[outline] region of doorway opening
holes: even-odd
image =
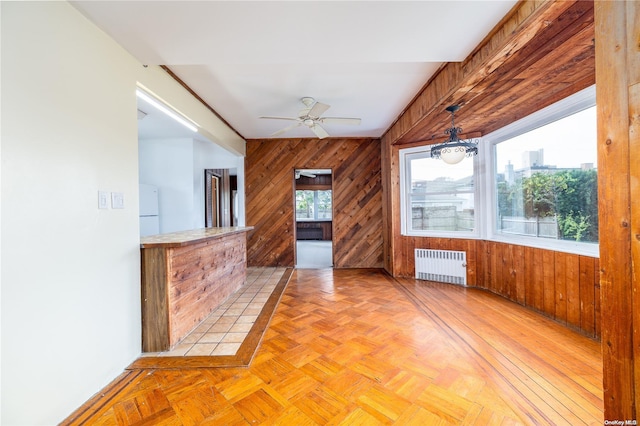
[[[296,238],[296,268],[303,269],[333,268],[333,214],[332,175],[330,169],[295,169],[295,226],[294,230]]]
[[[232,169],[205,169],[205,227],[222,227],[237,226],[237,176],[231,175]]]

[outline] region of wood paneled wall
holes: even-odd
[[[479,269],[478,274],[483,277],[478,286],[499,294],[522,305],[527,306],[588,336],[596,338],[600,337],[600,290],[597,258],[497,242],[479,241],[477,247],[479,251],[476,255],[476,264]]]
[[[296,184],[295,188],[298,190],[327,190],[331,189],[332,181],[332,175],[318,175],[314,178],[306,177],[308,176],[301,175],[299,179],[296,180]]]
[[[380,140],[369,138],[328,138],[323,140],[313,139],[263,139],[247,141],[246,172],[246,224],[255,228],[249,233],[247,252],[249,266],[294,266],[295,235],[294,196],[294,169],[332,168],[333,184],[333,246],[334,268],[379,267],[383,266],[382,231],[382,197],[380,147]]]
[[[574,329],[590,337],[600,338],[600,304],[599,263],[597,258],[491,241],[441,238],[402,237],[401,252],[397,259],[396,276],[409,277],[415,276],[414,248],[425,248],[462,251],[467,252],[467,285],[483,288],[525,306],[529,307]]]

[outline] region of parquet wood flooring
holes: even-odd
[[[450,285],[391,278],[380,270],[369,269],[295,270],[249,367],[189,368],[134,368],[129,370],[62,424],[131,425],[250,425],[317,425],[356,424],[437,425],[459,424],[478,425],[550,424],[559,425],[603,424],[601,356],[599,344],[525,308],[487,292]]]

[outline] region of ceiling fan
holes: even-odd
[[[299,179],[302,175],[303,176],[313,179],[316,177],[316,174],[302,170],[296,170],[295,173],[295,179]]]
[[[295,123],[271,134],[271,136],[278,136],[292,129],[303,125],[306,126],[320,139],[328,137],[329,135],[324,128],[319,125],[324,123],[333,124],[360,125],[361,118],[328,117],[320,117],[324,112],[330,108],[330,105],[318,102],[314,99],[310,97],[303,97],[301,100],[305,107],[299,113],[297,117],[262,116],[263,119],[273,119],[295,121]]]

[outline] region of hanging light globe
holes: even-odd
[[[440,157],[445,163],[450,164],[456,164],[463,160],[466,155],[466,150],[462,147],[448,147],[444,146],[440,152]]]
[[[455,126],[454,113],[459,109],[459,105],[453,105],[446,108],[446,111],[451,112],[451,119],[452,127],[445,130],[445,134],[449,135],[449,139],[443,143],[435,145],[431,148],[431,157],[435,159],[441,158],[446,164],[456,164],[463,160],[467,156],[477,155],[478,150],[477,146],[478,142],[470,140],[460,140],[457,133],[462,132],[462,128]]]

